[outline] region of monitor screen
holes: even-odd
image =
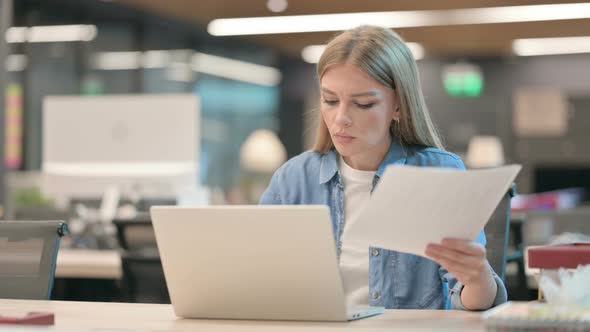
[[[122,191],[141,191],[148,196],[150,191],[160,196],[174,196],[180,187],[197,186],[200,133],[199,101],[196,95],[162,95],[76,96],[53,96],[45,98],[43,109],[43,191],[51,196],[88,197],[100,197],[108,187],[116,186]]]
[[[562,189],[575,188],[582,188],[586,193],[583,198],[586,202],[590,200],[590,178],[590,165],[587,167],[562,165],[556,166],[542,166],[535,167],[534,176],[534,192],[544,192]]]

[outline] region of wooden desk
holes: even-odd
[[[58,253],[55,276],[57,278],[101,279],[109,279],[118,280],[123,277],[121,259],[119,252],[115,250],[97,250],[75,249],[60,249]]]
[[[357,331],[468,331],[484,331],[485,329],[479,313],[456,311],[406,310],[388,310],[385,314],[357,321],[346,323],[298,322],[271,321],[205,320],[179,319],[175,317],[171,305],[85,302],[36,301],[24,300],[0,300],[0,314],[20,314],[30,311],[49,311],[55,313],[56,323],[52,331],[88,331],[93,330],[106,332],[111,331],[148,331],[152,332],[163,331],[309,331],[327,330],[332,331],[347,329]],[[36,328],[31,330],[47,331],[47,328]]]

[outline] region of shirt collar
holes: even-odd
[[[394,137],[389,150],[384,160],[377,170],[376,175],[380,177],[382,176],[387,166],[394,164],[404,164],[406,160],[407,154],[406,148],[399,143],[398,139]],[[332,179],[338,171],[338,160],[339,156],[336,150],[333,148],[322,156],[320,166],[319,184],[323,184],[326,183]]]

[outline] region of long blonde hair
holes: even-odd
[[[329,42],[317,65],[317,74],[319,82],[327,70],[335,65],[349,63],[356,65],[384,86],[394,89],[399,98],[401,115],[398,123],[393,121],[390,126],[390,130],[393,136],[398,138],[401,144],[420,145],[444,149],[441,139],[431,119],[422,93],[417,66],[412,54],[400,36],[391,30],[375,26],[363,25],[339,34]],[[320,115],[317,139],[313,151],[325,153],[334,147],[326,125]]]

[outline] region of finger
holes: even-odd
[[[430,255],[434,255],[450,260],[454,261],[459,264],[478,269],[482,268],[485,263],[484,257],[471,256],[462,252],[439,245],[433,244],[428,244],[425,254]]]
[[[436,261],[452,275],[463,284],[466,285],[470,284],[475,281],[480,279],[482,275],[480,271],[463,266],[453,261],[443,258],[438,258]]]
[[[463,266],[461,266],[455,262],[444,258],[435,258],[435,261],[445,269],[464,285],[468,284],[475,274],[471,271]]]
[[[487,269],[489,274],[490,273],[486,266],[486,261],[481,262],[474,265],[465,265],[458,261],[441,256],[436,253],[430,255],[430,257],[454,276],[465,285],[470,284],[478,280],[481,280]]]
[[[451,268],[463,272],[476,271],[480,271],[483,264],[477,261],[470,262],[461,261],[457,260],[452,257],[446,256],[439,253],[428,253],[426,254],[448,270]]]
[[[450,272],[452,270],[457,272],[464,273],[468,272],[470,269],[469,267],[461,264],[460,263],[442,256],[434,255],[428,257],[431,257],[436,262]]]
[[[480,257],[485,257],[486,253],[485,247],[477,242],[461,239],[446,238],[441,241],[441,245],[459,251],[475,256]]]

